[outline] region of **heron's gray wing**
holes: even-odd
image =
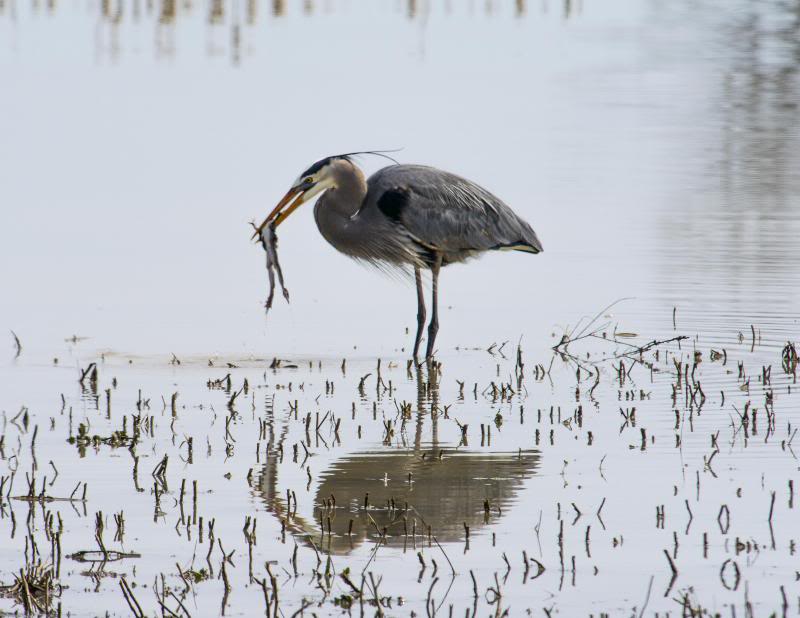
[[[369,180],[369,191],[364,203],[373,203],[383,215],[404,228],[412,239],[430,249],[453,255],[499,249],[513,249],[536,253],[542,251],[542,245],[530,225],[518,216],[502,201],[478,185],[458,176],[431,167],[412,165],[396,165],[379,170]]]

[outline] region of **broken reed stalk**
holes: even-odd
[[[672,576],[664,596],[667,597],[674,584],[674,583],[678,576],[678,571],[676,566],[673,560],[668,551],[664,548],[663,552],[667,559],[671,570]]]
[[[19,338],[16,333],[12,330],[10,330],[12,336],[14,340],[16,351],[14,358],[18,358],[20,355],[22,350],[22,346]]]
[[[53,565],[37,563],[20,569],[18,574],[14,575],[15,583],[9,586],[0,586],[0,597],[5,596],[13,599],[25,608],[25,614],[40,614],[51,615],[53,598],[61,595],[61,586],[55,579]]]
[[[144,614],[141,608],[124,576],[120,578],[119,583],[125,599],[135,618],[144,618]]]

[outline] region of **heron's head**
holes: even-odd
[[[348,155],[339,155],[326,158],[316,162],[299,175],[286,194],[268,216],[257,229],[253,237],[257,237],[266,225],[272,223],[275,228],[279,225],[300,206],[316,197],[326,190],[336,186],[337,172],[341,171],[342,166],[352,167],[353,165]]]

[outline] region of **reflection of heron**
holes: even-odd
[[[407,535],[427,536],[429,529],[441,542],[464,539],[464,523],[474,531],[485,524],[484,503],[488,501],[493,516],[508,510],[526,480],[536,473],[540,465],[540,452],[529,450],[513,452],[475,452],[464,447],[443,449],[438,440],[439,413],[437,409],[438,391],[435,371],[429,371],[427,382],[417,368],[417,407],[413,438],[405,449],[390,448],[350,454],[337,460],[319,475],[320,481],[313,496],[313,503],[298,507],[296,497],[290,500],[279,486],[278,454],[286,435],[285,429],[276,437],[271,413],[268,419],[269,434],[268,461],[262,468],[257,491],[265,501],[268,509],[281,519],[290,532],[303,537],[320,535],[320,521],[325,537],[322,547],[333,552],[346,552],[366,540],[404,543]],[[426,418],[430,419],[430,441],[422,441]],[[363,507],[368,493],[368,508]]]
[[[505,513],[513,503],[525,480],[535,474],[540,465],[540,452],[531,450],[509,452],[443,451],[432,445],[419,451],[372,451],[353,454],[337,461],[322,474],[314,502],[313,515],[304,508],[296,515],[288,515],[285,498],[277,486],[277,472],[275,462],[263,466],[259,490],[268,503],[268,507],[284,520],[289,530],[302,536],[320,536],[320,520],[325,537],[323,547],[335,553],[347,552],[365,540],[378,541],[385,534],[386,543],[402,543],[416,528],[416,535],[426,537],[429,530],[443,543],[464,540],[464,524],[474,531],[486,524],[484,505],[488,500],[493,518],[498,512]]]
[[[418,301],[418,323],[413,356],[418,355],[426,314],[422,288],[421,269],[430,269],[432,280],[432,316],[429,324],[426,357],[431,357],[438,328],[438,275],[441,267],[466,260],[489,250],[510,250],[539,253],[543,248],[532,228],[499,199],[481,187],[463,178],[431,167],[399,164],[383,168],[367,179],[348,154],[321,159],[304,171],[258,229],[270,223],[276,227],[300,205],[321,194],[314,211],[318,228],[327,241],[344,254],[380,267],[414,270]]]
[[[333,551],[345,551],[363,539],[379,540],[385,532],[389,545],[394,540],[402,544],[405,531],[411,533],[413,520],[418,521],[416,534],[426,536],[429,528],[440,542],[464,540],[464,524],[475,530],[486,523],[484,505],[488,500],[493,516],[511,506],[525,479],[534,475],[540,464],[539,451],[524,451],[509,453],[449,450],[445,453],[433,447],[421,455],[415,452],[370,452],[356,454],[338,461],[323,473],[317,492],[317,506],[333,496],[337,509],[331,511],[319,505],[315,514],[315,521],[330,514],[331,543],[328,547]],[[363,509],[367,493],[370,509]],[[352,521],[352,537],[348,535]]]

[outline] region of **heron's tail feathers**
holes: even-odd
[[[492,247],[492,250],[505,251],[518,251],[533,254],[541,253],[543,249],[540,243],[532,244],[525,242],[516,242]]]

